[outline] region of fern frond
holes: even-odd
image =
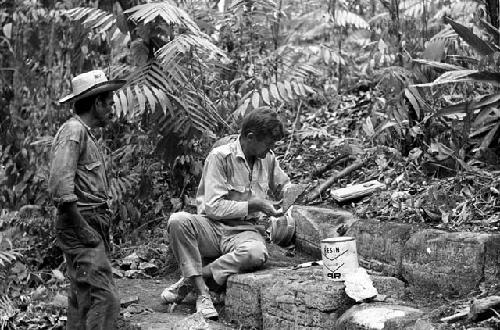
[[[170,65],[171,62],[179,63],[178,59],[184,54],[193,50],[200,53],[204,53],[210,55],[217,55],[228,61],[228,59],[225,53],[208,39],[204,37],[193,35],[182,34],[177,36],[171,41],[158,50],[156,54],[157,58],[166,66]]]
[[[110,66],[109,69],[108,75],[110,79],[124,79],[130,75],[133,71],[135,68],[127,64],[116,64]]]
[[[356,14],[343,9],[337,9],[333,16],[329,13],[329,19],[338,27],[346,27],[350,26],[355,28],[364,29],[370,29],[369,24],[360,16]]]
[[[122,200],[123,196],[127,194],[134,193],[134,191],[137,187],[140,180],[140,175],[137,173],[133,173],[127,176],[113,177],[110,180],[109,184],[112,197],[112,201],[118,201]]]
[[[413,83],[416,79],[415,73],[402,67],[398,66],[391,66],[384,68],[380,69],[374,72],[374,81],[377,85],[377,89],[385,90],[389,94],[396,94],[402,92],[404,89],[406,87]]]
[[[242,97],[238,108],[233,112],[233,116],[237,117],[240,116],[244,116],[249,110],[293,101],[316,92],[311,87],[297,80],[285,80],[281,82],[272,83],[257,90],[250,91]]]
[[[228,13],[232,14],[236,14],[240,15],[245,12],[251,12],[254,14],[267,14],[278,9],[277,3],[271,0],[256,0],[252,1],[246,0],[234,0],[228,8]]]
[[[425,12],[429,12],[429,7],[428,2],[420,0],[403,0],[400,4],[400,9],[404,14],[405,15],[412,18],[417,18],[421,17],[424,13],[424,9],[425,7]]]
[[[130,14],[129,20],[130,19],[136,22],[140,22],[146,24],[153,21],[157,18],[160,18],[168,24],[172,24],[185,27],[195,35],[204,35],[197,25],[186,12],[169,1],[164,1],[162,2],[153,2],[135,6],[125,11],[125,13]]]
[[[2,329],[6,328],[8,324],[9,320],[11,320],[19,311],[13,301],[7,296],[3,296],[1,297],[0,298],[0,324]]]
[[[98,35],[105,37],[109,37],[109,39],[114,41],[121,39],[121,42],[124,46],[130,39],[130,34],[125,35],[118,29],[115,18],[112,13],[97,8],[83,7],[78,7],[61,12],[71,20],[78,21],[83,20],[83,26],[92,29]]]
[[[170,118],[183,117],[187,117],[188,126],[200,131],[207,130],[209,131],[224,121],[217,112],[215,106],[206,96],[199,92],[184,75],[177,65],[171,61],[164,71],[158,62],[152,61],[135,71],[133,75],[129,77],[126,85],[115,94],[115,110],[118,115],[123,114],[130,117],[138,116],[145,112],[149,108],[151,112],[155,111],[157,104],[163,111],[164,115]]]
[[[456,20],[468,22],[467,21],[472,18],[474,14],[478,12],[481,9],[485,9],[484,4],[479,1],[473,0],[462,0],[460,1],[452,1],[447,4],[443,6],[433,15],[432,20],[435,21],[441,21],[444,16],[448,16]]]
[[[0,268],[4,267],[13,262],[19,257],[21,256],[21,254],[17,252],[13,251],[0,251]]]

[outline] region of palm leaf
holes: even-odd
[[[185,11],[175,5],[170,1],[164,1],[160,2],[153,2],[135,6],[125,11],[126,14],[130,14],[129,19],[138,22],[145,24],[152,22],[157,18],[160,18],[168,24],[171,24],[185,27],[192,33],[196,35],[204,35],[204,33],[200,30],[198,26]]]
[[[493,54],[495,51],[494,45],[487,42],[483,40],[474,34],[471,30],[459,23],[454,21],[449,18],[445,18],[446,22],[450,24],[460,37],[466,41],[473,49],[481,55],[485,56]]]
[[[434,81],[430,83],[421,84],[413,85],[419,87],[431,87],[442,84],[454,83],[463,82],[478,82],[489,83],[495,86],[500,86],[500,73],[493,72],[489,72],[474,70],[456,70],[454,71],[445,72]]]
[[[112,13],[97,8],[81,7],[77,7],[62,12],[62,14],[67,16],[69,19],[77,21],[83,20],[82,24],[84,27],[92,29],[98,35],[106,37],[113,41],[122,39],[121,43],[125,45],[130,39],[130,34],[124,34],[118,29],[115,18]]]
[[[178,63],[182,56],[186,53],[193,51],[204,53],[210,55],[217,55],[221,57],[225,60],[229,60],[228,59],[225,53],[206,38],[201,36],[182,34],[176,37],[157,51],[156,55],[163,65],[168,66],[171,62]]]

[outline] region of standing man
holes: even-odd
[[[229,275],[259,268],[267,261],[268,255],[264,239],[256,226],[256,221],[262,213],[271,216],[282,215],[268,198],[268,193],[272,192],[281,195],[290,180],[280,167],[272,151],[275,142],[282,138],[284,134],[283,124],[278,120],[276,113],[270,110],[255,110],[243,119],[240,135],[234,142],[214,148],[207,157],[197,192],[198,215],[182,212],[172,214],[166,226],[173,252],[180,266],[182,277],[180,281],[165,289],[161,295],[165,303],[181,302],[194,285],[198,295],[196,306],[197,312],[201,312],[204,317],[213,319],[218,317],[204,280],[213,280],[220,285],[224,285]],[[203,268],[201,258],[217,259]]]
[[[58,209],[58,218],[56,224],[56,232],[57,243],[64,253],[70,285],[68,300],[67,330],[105,330],[116,329],[115,321],[119,314],[120,305],[112,274],[112,270],[107,254],[109,250],[109,232],[111,217],[109,207],[108,186],[103,155],[92,132],[93,128],[105,126],[112,116],[113,96],[112,92],[124,85],[124,80],[108,80],[102,70],[95,70],[76,76],[72,81],[73,93],[59,100],[60,103],[74,101],[74,116],[63,124],[55,136],[52,147],[53,154],[48,185],[50,195]]]

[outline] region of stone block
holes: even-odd
[[[347,211],[338,209],[331,209],[309,206],[303,206],[295,205],[291,210],[291,214],[294,219],[296,224],[295,239],[295,243],[297,250],[307,253],[318,259],[321,259],[320,241],[326,238],[342,236],[342,234],[358,220],[352,213]]]
[[[410,238],[411,234],[414,230],[411,225],[402,223],[384,222],[367,219],[362,219],[354,223],[345,235],[354,237],[356,239],[358,258],[363,267],[380,272],[385,275],[394,276],[400,276],[402,273],[402,259],[404,244]]]
[[[263,329],[333,329],[339,316],[355,302],[346,295],[344,283],[324,279],[321,267],[313,267],[289,272],[285,276],[278,278],[262,292],[262,307]]]
[[[405,283],[402,281],[394,277],[390,277],[374,275],[370,275],[373,285],[377,290],[379,294],[384,295],[390,298],[398,299],[402,299],[406,294]]]
[[[262,319],[261,296],[263,291],[285,273],[285,270],[278,270],[268,270],[250,273],[246,273],[233,275],[228,278],[225,302],[225,317],[228,321],[235,322],[240,326],[244,328],[249,328],[262,329]]]
[[[405,245],[403,259],[403,276],[414,290],[414,294],[418,295],[422,294],[426,295],[440,293],[446,296],[462,296],[478,288],[483,278],[487,245],[493,235],[469,232],[455,232],[451,233],[434,229],[425,229],[412,235]]]
[[[500,284],[500,234],[492,234],[487,240],[485,244],[485,256],[484,275],[484,279],[487,284]]]
[[[364,303],[359,305],[354,306],[344,313],[339,319],[335,327],[331,328],[338,330],[371,330],[408,329],[409,324],[413,323],[424,314],[420,310],[410,307],[396,304],[376,303]]]
[[[272,329],[282,327],[286,328],[321,329],[331,329],[340,314],[355,302],[345,294],[345,287],[343,282],[336,282],[329,280],[324,280],[321,266],[295,270],[287,269],[273,269],[251,273],[234,275],[228,278],[225,305],[225,318],[229,321],[235,322],[244,329]]]

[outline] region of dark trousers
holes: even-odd
[[[120,305],[117,291],[113,280],[111,266],[107,254],[109,222],[110,218],[106,212],[93,212],[91,213],[82,213],[82,215],[92,229],[101,235],[102,241],[96,246],[89,246],[85,240],[85,236],[79,235],[80,228],[68,226],[66,221],[60,215],[57,225],[57,241],[65,256],[67,267],[67,275],[70,280],[70,286],[68,292],[67,330],[111,330],[116,329],[116,320],[119,315]]]

